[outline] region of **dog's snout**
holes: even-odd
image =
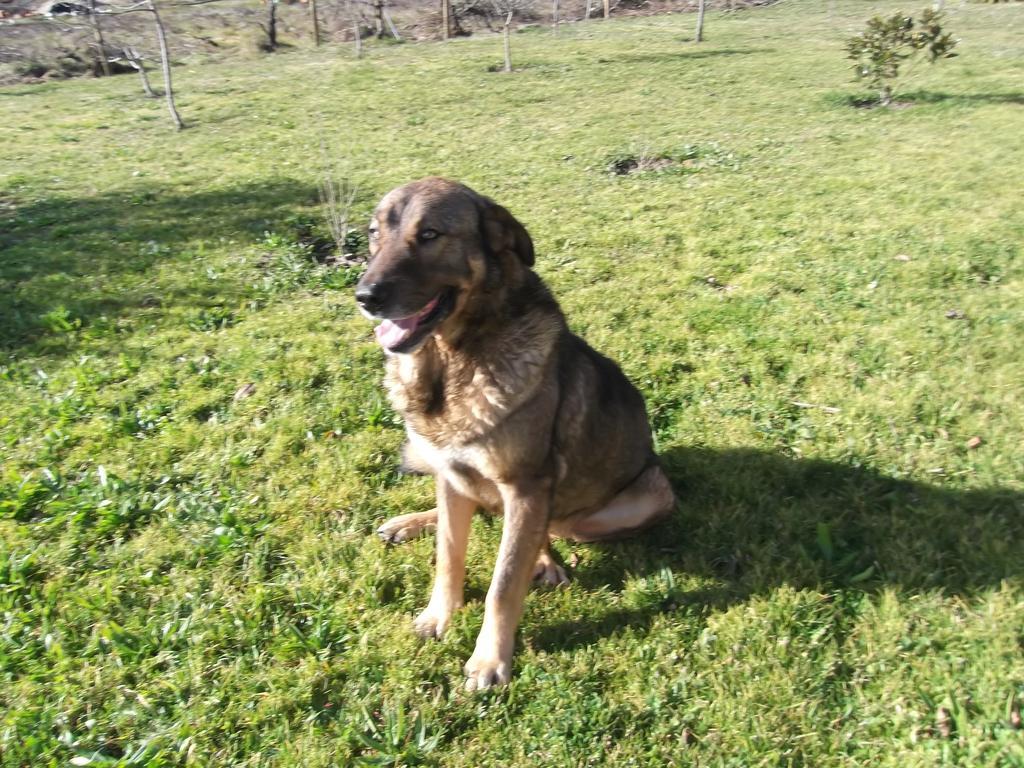
[[[360,284],[357,288],[355,294],[357,302],[368,312],[375,313],[381,310],[387,302],[392,292],[392,284],[384,282],[374,282],[366,284]]]

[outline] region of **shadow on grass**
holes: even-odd
[[[969,105],[978,104],[1011,104],[1024,105],[1024,93],[1020,92],[1002,93],[970,93],[958,94],[942,92],[922,91],[917,91],[904,94],[899,94],[899,98],[911,103],[945,103]]]
[[[629,577],[655,576],[667,568],[707,579],[712,586],[692,592],[671,589],[635,608],[610,607],[607,612],[545,626],[531,640],[539,648],[554,650],[589,644],[624,627],[647,628],[661,613],[721,609],[784,586],[825,590],[846,589],[871,593],[888,588],[966,595],[1024,577],[1024,559],[1018,555],[1024,536],[1024,492],[999,488],[964,490],[895,479],[873,470],[820,460],[794,459],[772,453],[746,449],[720,451],[696,448],[675,448],[662,457],[678,493],[680,505],[672,519],[635,539],[598,546],[593,566],[580,565],[572,577],[586,588],[610,587],[622,592]]]
[[[762,48],[736,49],[702,49],[681,47],[680,50],[672,51],[632,53],[612,58],[600,57],[594,60],[597,64],[624,63],[662,63],[675,60],[680,61],[749,55],[772,52],[774,49]],[[689,44],[685,41],[681,46]]]
[[[935,104],[954,106],[975,106],[985,104],[1009,104],[1024,105],[1024,93],[1019,92],[999,93],[966,93],[958,94],[928,91],[916,91],[912,92],[898,92],[890,105],[884,106],[879,103],[877,95],[853,94],[838,92],[833,92],[827,96],[827,100],[838,106],[869,110],[878,109],[896,111],[918,105]]]
[[[0,86],[0,96],[6,97],[21,97],[37,95],[43,91],[43,87],[50,84],[41,83],[21,84],[13,84]],[[54,90],[55,86],[52,86],[44,90]]]
[[[252,237],[279,226],[283,211],[317,200],[316,188],[288,180],[276,180],[244,186],[193,192],[171,191],[145,184],[90,197],[70,198],[53,197],[18,206],[13,213],[0,217],[0,291],[6,299],[0,304],[0,349],[45,352],[47,333],[63,318],[86,324],[96,316],[168,301],[159,285],[145,282],[147,274],[163,261],[181,261],[183,271],[203,268],[192,252],[206,243]],[[57,318],[46,321],[46,315],[55,313]]]

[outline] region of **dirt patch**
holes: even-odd
[[[613,153],[606,158],[604,166],[609,173],[619,176],[646,173],[659,173],[686,174],[715,169],[737,169],[741,160],[737,154],[714,141],[697,144],[686,144],[676,147],[655,149],[651,148],[632,149]]]
[[[304,250],[312,261],[320,265],[333,266],[351,266],[365,262],[368,257],[368,244],[361,230],[353,229],[349,232],[341,249],[335,241],[323,228],[321,223],[300,219],[294,223],[296,241]]]
[[[865,98],[863,99],[850,99],[850,105],[858,109],[872,110],[875,109],[889,109],[895,111],[906,109],[914,106],[914,102],[907,100],[893,100],[887,104],[883,104],[876,99],[871,99]]]
[[[609,166],[609,171],[615,175],[629,175],[637,173],[666,170],[681,165],[680,161],[664,156],[650,156],[642,155],[635,157],[625,157],[614,160]]]

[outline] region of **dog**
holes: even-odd
[[[587,543],[635,533],[668,516],[676,505],[673,490],[657,460],[643,398],[618,367],[571,332],[555,298],[534,270],[534,243],[524,226],[505,208],[462,184],[433,176],[398,187],[382,198],[369,223],[369,265],[356,286],[355,297],[363,314],[379,322],[374,332],[386,355],[385,385],[391,402],[404,421],[408,439],[403,449],[404,466],[436,477],[436,509],[393,517],[377,531],[386,541],[396,543],[436,529],[436,573],[429,602],[413,623],[420,636],[441,638],[463,600],[466,549],[473,513],[479,508],[505,517],[493,577],[486,597],[483,624],[465,671],[467,690],[506,684],[510,678],[515,633],[532,577],[556,586],[567,582],[566,574],[550,554],[549,538],[561,537]]]

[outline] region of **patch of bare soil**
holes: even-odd
[[[894,100],[885,105],[876,99],[857,99],[851,101],[851,105],[858,109],[872,110],[875,109],[889,109],[895,111],[907,109],[914,106],[914,102],[906,100]]]
[[[610,172],[616,175],[628,175],[636,173],[665,170],[680,165],[679,161],[663,156],[642,156],[619,158],[612,162],[609,168]]]

